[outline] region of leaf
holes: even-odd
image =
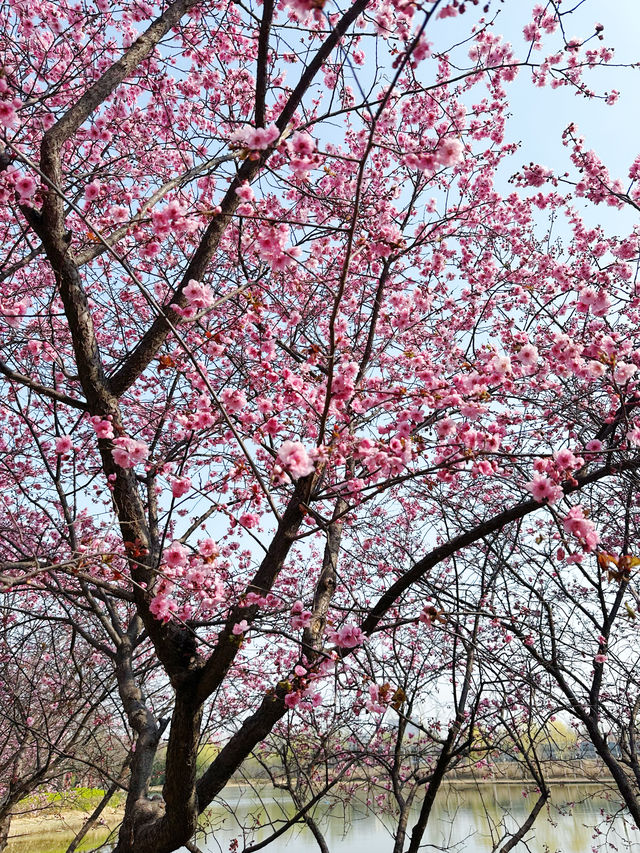
[[[612,555],[605,552],[599,552],[597,555],[597,560],[600,567],[603,571],[607,571],[610,564],[617,566],[618,564],[617,558]]]
[[[394,692],[392,696],[390,704],[394,710],[398,711],[407,698],[405,691],[399,686]]]

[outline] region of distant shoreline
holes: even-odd
[[[534,782],[529,779],[506,778],[484,779],[462,779],[445,779],[442,784],[457,787],[474,787],[487,785],[516,786],[534,787]],[[599,779],[575,777],[560,777],[546,778],[545,781],[549,787],[576,786],[595,786],[610,785],[614,782],[612,777],[603,775],[603,777]]]

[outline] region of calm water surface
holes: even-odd
[[[556,786],[552,792],[553,805],[541,814],[526,843],[515,848],[520,853],[590,853],[595,850],[604,853],[640,853],[640,833],[616,814],[618,807],[595,786],[568,786]],[[521,786],[485,784],[480,791],[450,787],[441,792],[423,842],[423,850],[430,851],[447,848],[455,853],[492,853],[505,831],[523,820],[534,802],[529,798],[523,798]],[[237,791],[211,809],[209,815],[213,829],[198,841],[203,853],[228,853],[237,839],[239,853],[249,844],[265,840],[273,831],[263,825],[267,814],[273,819],[289,817],[294,813],[285,799],[270,795],[259,799]],[[354,807],[346,809],[326,803],[316,813],[332,853],[390,853],[393,847],[389,830],[383,821]],[[35,838],[10,844],[6,853],[63,853],[72,835],[57,833],[46,838]],[[263,849],[273,853],[314,853],[319,849],[309,831],[295,829]],[[83,850],[91,849],[105,839],[93,834]]]

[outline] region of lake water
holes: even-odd
[[[640,832],[621,816],[618,804],[610,799],[596,786],[567,785],[553,787],[551,806],[542,812],[526,844],[517,845],[517,853],[590,853],[594,851],[640,853]],[[498,843],[505,833],[523,820],[533,804],[532,796],[524,799],[521,786],[483,784],[480,789],[449,787],[440,792],[436,808],[423,840],[423,851],[447,849],[459,853],[490,853],[500,847]],[[198,840],[202,853],[228,853],[238,841],[238,853],[246,846],[266,839],[272,832],[264,825],[267,812],[273,820],[289,818],[294,812],[285,800],[268,794],[260,799],[232,790],[225,803],[218,803],[208,813],[213,829]],[[393,845],[388,820],[384,821],[356,806],[345,809],[326,801],[316,813],[331,853],[390,853]],[[32,837],[10,843],[6,853],[63,853],[72,835],[63,832],[43,838]],[[308,830],[293,829],[263,849],[273,853],[314,853],[320,849]],[[92,835],[84,850],[93,848],[106,839],[104,833]]]

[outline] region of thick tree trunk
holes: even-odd
[[[314,661],[322,645],[328,610],[337,585],[337,569],[342,537],[343,524],[340,520],[348,506],[344,498],[338,498],[335,505],[332,520],[327,530],[327,538],[324,552],[322,569],[315,588],[311,622],[304,632],[303,637],[303,652],[309,662]]]
[[[121,637],[117,653],[116,670],[119,694],[130,724],[136,735],[135,750],[132,757],[128,794],[125,805],[125,816],[120,830],[118,843],[116,850],[120,853],[128,853],[134,849],[135,833],[139,824],[159,816],[161,812],[161,802],[149,800],[149,785],[158,744],[161,732],[156,720],[146,704],[145,697],[136,680],[132,665],[132,653],[133,645],[130,634],[136,634],[139,620],[135,619],[129,627],[129,633]]]
[[[8,837],[10,829],[12,816],[10,812],[4,814],[0,814],[0,853],[5,850],[8,842]]]

